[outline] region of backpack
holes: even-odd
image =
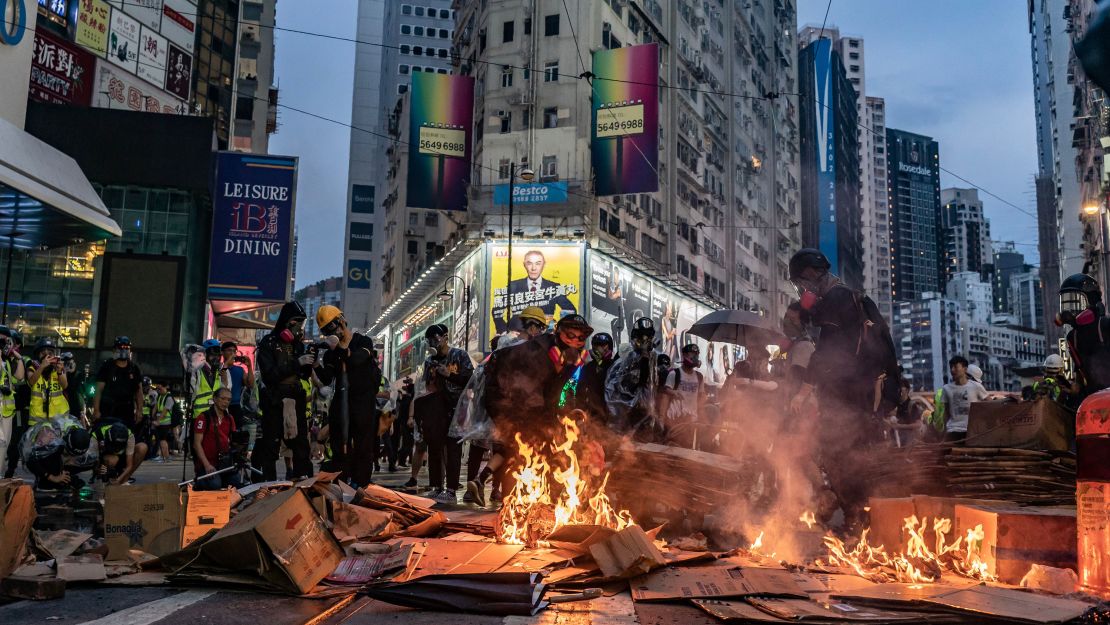
[[[859,372],[868,379],[881,380],[873,405],[876,412],[885,414],[897,407],[900,402],[900,379],[901,373],[894,344],[888,324],[882,316],[873,300],[865,294],[853,290],[854,299],[862,322],[856,352],[857,359],[862,365]]]
[[[672,370],[675,374],[673,386],[674,391],[679,389],[681,377],[681,366]],[[704,377],[700,372],[695,370],[695,374],[697,375],[699,382],[699,389],[704,383]]]

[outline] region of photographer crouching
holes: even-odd
[[[289,301],[283,306],[273,329],[259,343],[256,350],[256,362],[262,378],[261,408],[262,414],[261,431],[251,456],[252,463],[262,474],[263,481],[277,480],[276,465],[282,440],[293,455],[293,468],[287,480],[313,475],[308,437],[309,431],[305,417],[306,395],[300,380],[308,379],[316,360],[315,354],[307,351],[303,343],[305,311],[297,301]]]
[[[217,490],[232,486],[238,488],[244,486],[240,470],[236,470],[237,464],[246,465],[246,445],[237,445],[236,426],[233,417],[228,409],[232,398],[232,391],[225,386],[215,390],[212,407],[197,417],[194,426],[194,434],[195,474],[197,478],[194,486],[195,490]],[[212,474],[222,470],[227,470],[218,474]]]
[[[335,306],[325,305],[318,310],[316,320],[330,347],[323,357],[323,366],[316,371],[318,376],[324,385],[336,381],[335,395],[329,410],[329,431],[334,468],[339,470],[357,486],[365,486],[371,483],[378,447],[378,417],[377,396],[381,380],[381,373],[372,339],[351,330],[341,310]]]

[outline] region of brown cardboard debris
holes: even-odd
[[[583,554],[588,553],[590,546],[608,539],[617,533],[615,529],[594,525],[568,525],[557,529],[548,536],[547,541],[555,548],[564,549]]]
[[[182,531],[181,547],[185,547],[213,529],[219,529],[226,525],[230,518],[230,511],[234,494],[231,490],[205,491],[196,491],[189,489],[186,499],[184,525]]]
[[[908,539],[903,530],[904,519],[915,515],[914,499],[908,498],[869,498],[870,534],[867,542],[872,545],[881,545],[889,552],[904,552]]]
[[[57,559],[57,577],[67,582],[88,581],[100,581],[107,579],[107,571],[100,555],[85,555],[75,556],[69,555]]]
[[[384,532],[392,520],[393,516],[390,512],[382,511],[343,503],[339,501],[331,501],[330,503],[333,531],[337,538],[342,542],[346,540],[375,537]]]
[[[1069,420],[1074,424],[1074,414],[1069,415],[1062,406],[1046,397],[1030,402],[992,401],[972,403],[968,420],[967,445],[987,447],[1003,447],[1067,451],[1069,442]]]
[[[48,531],[42,532],[35,530],[35,535],[40,546],[48,552],[51,558],[62,558],[70,555],[77,551],[88,539],[93,538],[91,534],[84,533],[67,530]]]
[[[980,585],[953,591],[929,600],[930,603],[949,607],[965,612],[984,614],[999,618],[1038,623],[1061,623],[1077,618],[1087,611],[1091,606],[1084,602],[990,586]]]
[[[65,581],[55,577],[22,577],[13,575],[0,580],[0,594],[19,599],[38,600],[45,600],[62,598],[65,593]]]
[[[730,568],[709,566],[663,569],[634,580],[630,583],[633,599],[637,601],[663,601],[679,599],[741,597],[753,595],[806,598],[806,594],[797,585],[789,572],[782,569],[751,568]]]
[[[638,525],[632,525],[590,546],[589,551],[606,578],[625,578],[644,574],[667,564],[664,556]]]
[[[924,533],[926,544],[932,548],[936,543],[936,536],[933,527],[933,520],[940,518],[946,518],[952,521],[954,529],[956,520],[955,513],[955,506],[960,505],[973,505],[983,507],[1013,507],[1017,505],[1012,502],[983,499],[977,499],[950,497],[943,497],[924,495],[913,495],[914,510],[916,515],[919,519],[928,519]],[[949,542],[955,539],[955,535],[951,532],[946,536]]]
[[[159,556],[177,551],[181,546],[182,508],[182,497],[178,486],[172,483],[117,486],[107,486],[105,497],[105,536],[109,550],[109,560],[127,560],[129,549],[135,548]]]
[[[447,574],[467,574],[492,573],[504,566],[521,551],[522,545],[506,545],[489,542],[448,541],[440,539],[427,539],[417,541],[424,549],[416,551],[417,555],[407,574],[399,577],[397,581],[402,581],[430,575]],[[405,539],[404,544],[412,543],[414,539]]]
[[[355,556],[344,558],[336,569],[326,577],[327,581],[338,584],[349,584],[360,585],[379,577],[388,572],[407,568],[413,553],[413,545],[394,545],[392,549],[383,553]]]
[[[36,515],[32,488],[20,480],[0,479],[0,578],[8,577],[23,562],[27,541]]]
[[[1077,545],[1076,512],[1074,508],[986,508],[979,506],[958,505],[956,509],[955,536],[966,536],[967,532],[979,525],[983,526],[984,536],[980,553],[990,572],[1006,583],[1017,584],[1034,563],[1062,568],[1077,569]]]
[[[783,623],[782,619],[765,612],[754,606],[743,601],[732,601],[709,599],[695,599],[691,602],[696,606],[717,619],[725,622],[758,623],[762,622],[771,623]]]

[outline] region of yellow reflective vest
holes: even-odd
[[[222,382],[218,372],[212,377],[214,381],[210,384],[205,374],[202,370],[198,376],[197,387],[193,402],[193,418],[196,418],[211,407],[215,391],[222,387]]]
[[[171,411],[166,410],[166,406],[167,402],[171,395],[168,392],[157,396],[154,403],[154,414],[159,415],[156,425],[161,426],[168,426],[172,424],[172,416]]]
[[[52,371],[47,375],[41,376],[31,388],[32,392],[29,408],[29,424],[33,426],[53,417],[66,415],[69,411],[69,405],[64,394],[57,371]]]
[[[4,359],[0,368],[0,388],[6,388],[9,392],[6,394],[0,393],[0,418],[12,418],[16,412],[15,389],[16,381],[12,376],[10,363]]]

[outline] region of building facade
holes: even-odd
[[[964,315],[958,302],[941,296],[934,292],[925,292],[912,301],[897,301],[894,305],[894,322],[892,333],[896,348],[899,352],[899,359],[914,390],[925,391],[939,388],[948,380],[948,361],[954,356],[963,353],[962,329],[964,322]]]
[[[990,324],[994,313],[991,283],[984,281],[980,273],[968,271],[969,272],[958,272],[952,275],[946,286],[946,296],[960,304],[968,322]]]
[[[998,242],[993,247],[993,271],[992,276],[996,313],[1010,314],[1013,310],[1011,294],[1011,277],[1016,274],[1027,272],[1032,268],[1026,264],[1024,255],[1017,250],[1013,242]]]
[[[893,298],[898,301],[919,299],[926,292],[940,292],[944,285],[943,249],[941,241],[941,214],[939,172],[939,148],[937,142],[928,137],[914,133],[888,128],[886,145],[888,172],[888,200],[891,216],[891,248],[893,279]]]
[[[802,35],[813,35],[813,40],[799,52],[800,118],[800,160],[806,165],[801,168],[803,244],[821,249],[834,265],[834,270],[849,287],[864,289],[865,244],[862,226],[861,183],[863,168],[860,160],[861,148],[861,132],[856,84],[848,77],[838,44],[849,45],[850,41],[835,41],[806,29]]]
[[[1031,270],[1010,275],[1009,287],[1010,309],[1017,326],[1043,332],[1046,328],[1043,305],[1043,288],[1039,271]]]
[[[300,303],[305,310],[307,316],[304,326],[305,337],[314,338],[320,335],[320,329],[316,321],[316,313],[322,306],[329,305],[341,308],[343,276],[338,276],[325,279],[297,290],[293,295],[293,299]]]
[[[983,204],[979,198],[977,189],[946,188],[941,190],[941,227],[944,257],[945,281],[951,280],[955,274],[963,272],[974,272],[985,278],[990,271],[993,260],[989,221],[984,217]]]

